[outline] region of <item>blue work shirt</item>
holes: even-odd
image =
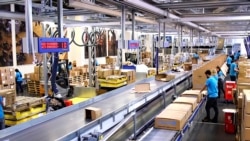
[[[206,80],[206,85],[209,99],[210,98],[217,98],[218,96],[218,83],[214,77],[212,76],[210,77]]]
[[[20,72],[16,72],[16,81],[18,82],[22,82],[22,74]]]
[[[231,65],[232,61],[232,58],[229,56],[228,55],[226,62],[227,60],[227,64],[230,65]]]
[[[193,58],[198,59],[199,59],[199,55],[195,53],[194,55],[193,53]]]
[[[72,70],[72,65],[68,65],[68,70]]]
[[[3,105],[3,98],[4,97],[0,96],[0,119],[4,119],[4,114],[3,107],[2,103]]]
[[[238,73],[234,70],[237,69],[237,64],[236,63],[232,63],[230,67],[230,71],[229,72],[230,76],[236,76],[237,74]]]
[[[211,76],[218,82],[219,77],[218,76],[216,73],[215,75]]]
[[[225,79],[225,77],[222,71],[219,71],[218,73],[218,77],[223,80]]]

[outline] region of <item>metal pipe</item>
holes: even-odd
[[[128,0],[124,1],[118,1],[124,4],[126,4],[134,8],[136,8],[144,10],[148,12],[153,13],[160,16],[165,16],[171,19],[175,19],[179,20],[182,18],[180,17],[179,17],[171,13],[167,12],[165,11],[167,10],[164,10],[156,6],[154,6],[146,2],[142,1],[131,0]],[[200,27],[198,25],[191,22],[181,22],[184,24],[191,26],[195,28],[196,28]],[[210,31],[204,28],[200,28],[200,30],[202,30],[206,32],[210,32]]]
[[[25,14],[26,30],[26,37],[28,38],[26,38],[29,48],[29,52],[32,52],[33,58],[33,64],[36,60],[33,40],[33,26],[32,11],[32,0],[25,0]]]
[[[194,30],[192,28],[191,33],[191,53],[193,53],[193,34]]]
[[[12,43],[12,51],[13,65],[15,68],[17,66],[17,62],[16,51],[16,28],[15,30],[16,26],[15,19],[11,19],[11,29]],[[15,4],[11,4],[10,6],[11,12],[14,12],[15,10]]]
[[[122,5],[122,9],[121,22],[121,36],[122,48],[119,48],[119,54],[120,52],[119,56],[120,58],[119,59],[119,63],[121,69],[122,67],[122,49],[125,49],[125,20],[126,16],[125,18],[126,14],[125,11],[125,7],[126,6]]]
[[[180,48],[179,53],[183,52],[182,51],[183,45],[182,37],[183,39],[183,26],[181,24],[180,30],[181,34],[180,32]]]
[[[132,10],[132,40],[135,40],[135,12],[136,11]]]
[[[44,82],[45,96],[48,96],[48,84],[47,86],[48,82],[48,77],[47,73],[48,75],[47,62],[47,53],[44,53],[43,56],[43,68],[44,78]],[[46,28],[44,23],[42,23],[43,32],[43,36],[46,37]]]
[[[159,21],[159,25],[158,38],[158,43],[157,41],[158,47],[156,47],[156,60],[155,58],[156,62],[156,74],[159,74],[159,49],[161,45],[160,43],[161,41],[161,35],[160,37],[161,33],[160,35],[161,31],[161,24]]]
[[[220,1],[195,1],[191,2],[187,2],[164,4],[165,3],[157,5],[157,7],[165,9],[183,9],[188,8],[186,9],[197,8],[218,8],[218,6],[225,7],[232,7],[245,5],[249,5],[250,3],[249,1],[240,1],[242,2],[236,1],[224,1],[223,3]]]
[[[163,26],[163,49],[165,47],[166,37],[166,23],[164,21]]]

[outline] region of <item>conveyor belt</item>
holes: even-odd
[[[74,137],[79,137],[83,131],[87,131],[92,132],[96,130],[103,132],[110,128],[121,121],[124,117],[126,115],[144,104],[171,87],[175,87],[176,84],[187,78],[191,77],[191,72],[182,72],[176,74],[176,79],[170,82],[163,82],[155,81],[154,78],[150,78],[137,82],[138,83],[146,82],[151,84],[151,92],[142,94],[136,94],[131,91],[135,84],[128,85],[100,96],[96,97],[85,102],[74,105],[55,112],[49,114],[43,117],[33,120],[32,121],[3,130],[0,131],[0,140],[19,141],[25,141],[29,140],[36,141],[68,140],[75,139]],[[92,122],[85,120],[85,116],[84,107],[91,106],[99,108],[102,110],[103,116],[102,118]],[[77,132],[80,130],[81,128],[81,132]]]
[[[189,118],[186,124],[181,131],[177,131],[169,130],[158,129],[152,128],[143,135],[139,141],[164,141],[178,141],[182,140],[182,139],[186,133],[191,127],[193,125],[191,125],[194,119],[201,111],[202,107],[205,102],[205,97],[199,104],[195,110]]]
[[[31,126],[31,127],[20,132],[15,133],[15,130],[18,130],[18,127],[25,128],[25,127],[18,126],[7,129],[0,132],[0,138],[2,139],[15,140],[23,141],[32,140],[36,141],[55,140],[63,136],[68,134],[73,131],[81,127],[82,127],[89,122],[85,120],[85,115],[83,107],[82,109],[77,110],[51,120],[44,122],[41,124],[34,126],[32,126],[32,121],[28,122],[31,124],[26,123],[27,125],[25,126]],[[103,115],[106,115],[128,104],[137,99],[143,98],[146,94],[135,94],[132,90],[133,86],[126,86],[125,88],[121,89],[122,90],[115,95],[98,102],[91,104],[90,106],[101,108]],[[156,90],[157,92],[157,88],[159,88],[167,85],[168,86],[170,87],[174,84],[164,82],[156,81],[153,78],[145,80],[151,84],[151,88],[152,92]],[[177,74],[176,82],[179,81],[180,77],[183,77],[180,79],[183,79],[188,76],[186,72],[182,72]],[[56,112],[50,114],[55,114],[57,111]],[[126,91],[123,90],[126,89]]]

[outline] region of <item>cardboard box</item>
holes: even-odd
[[[249,128],[250,128],[250,115],[246,114],[244,114],[244,127]]]
[[[172,80],[175,79],[175,75],[171,75],[167,74],[163,73],[165,74],[159,74],[155,76],[155,80],[160,81],[162,81],[167,82]]]
[[[250,128],[245,128],[244,131],[243,136],[244,134],[244,140],[242,141],[250,141]]]
[[[200,102],[202,98],[202,93],[201,95],[200,90],[188,90],[184,91],[181,95],[181,96],[188,97],[196,97],[197,99],[197,103],[199,103]]]
[[[173,102],[176,103],[184,104],[188,104],[192,105],[192,110],[194,111],[197,106],[197,98],[193,97],[179,97]]]
[[[102,112],[101,109],[93,107],[88,107],[85,109],[85,113],[86,119],[90,119],[93,120],[97,119],[102,116]]]
[[[165,110],[169,110],[180,111],[187,112],[187,116],[190,117],[192,113],[192,105],[188,104],[180,104],[176,103],[172,103],[168,105],[165,109]]]
[[[121,75],[121,70],[119,69],[116,69],[112,70],[112,75]]]
[[[150,91],[150,83],[143,83],[139,84],[136,84],[135,87],[135,92],[139,93],[148,92]]]
[[[192,63],[184,63],[184,71],[188,71],[192,70]]]
[[[250,90],[243,90],[244,98],[245,102],[244,100],[244,107],[241,107],[245,109],[245,111],[244,109],[245,114],[250,114]]]
[[[156,116],[154,126],[156,128],[162,129],[175,130],[177,131],[182,129],[184,126],[187,120],[187,112],[170,110],[164,110],[164,111],[160,113],[160,114]]]
[[[192,64],[198,64],[198,59],[194,58],[192,58]]]
[[[112,70],[110,69],[101,69],[103,70],[99,70],[98,73],[98,78],[100,78],[104,79],[109,76],[112,75]]]
[[[38,66],[34,66],[34,73],[36,74],[40,74],[40,67]]]

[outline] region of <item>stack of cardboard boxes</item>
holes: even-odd
[[[34,73],[31,73],[25,74],[25,78],[29,81],[39,81],[44,79],[43,67],[39,66],[34,66]]]
[[[121,75],[125,75],[127,78],[127,84],[129,84],[134,83],[136,79],[136,75],[135,70],[131,70],[127,69],[129,70],[124,69],[122,70],[121,71]]]
[[[156,116],[154,126],[155,128],[171,130],[177,130],[175,131],[182,130],[192,113],[196,108],[197,107],[197,103],[199,103],[202,98],[202,94],[194,90],[195,91],[187,91],[183,93],[181,97],[179,97],[171,104],[166,107],[160,114]]]
[[[8,67],[4,68],[0,68],[0,76],[1,74],[0,79],[0,89],[15,89],[15,72],[13,68],[9,68]]]
[[[110,68],[114,68],[116,64],[116,57],[112,57],[108,56],[107,58],[106,56],[106,63],[109,67],[110,65]]]

